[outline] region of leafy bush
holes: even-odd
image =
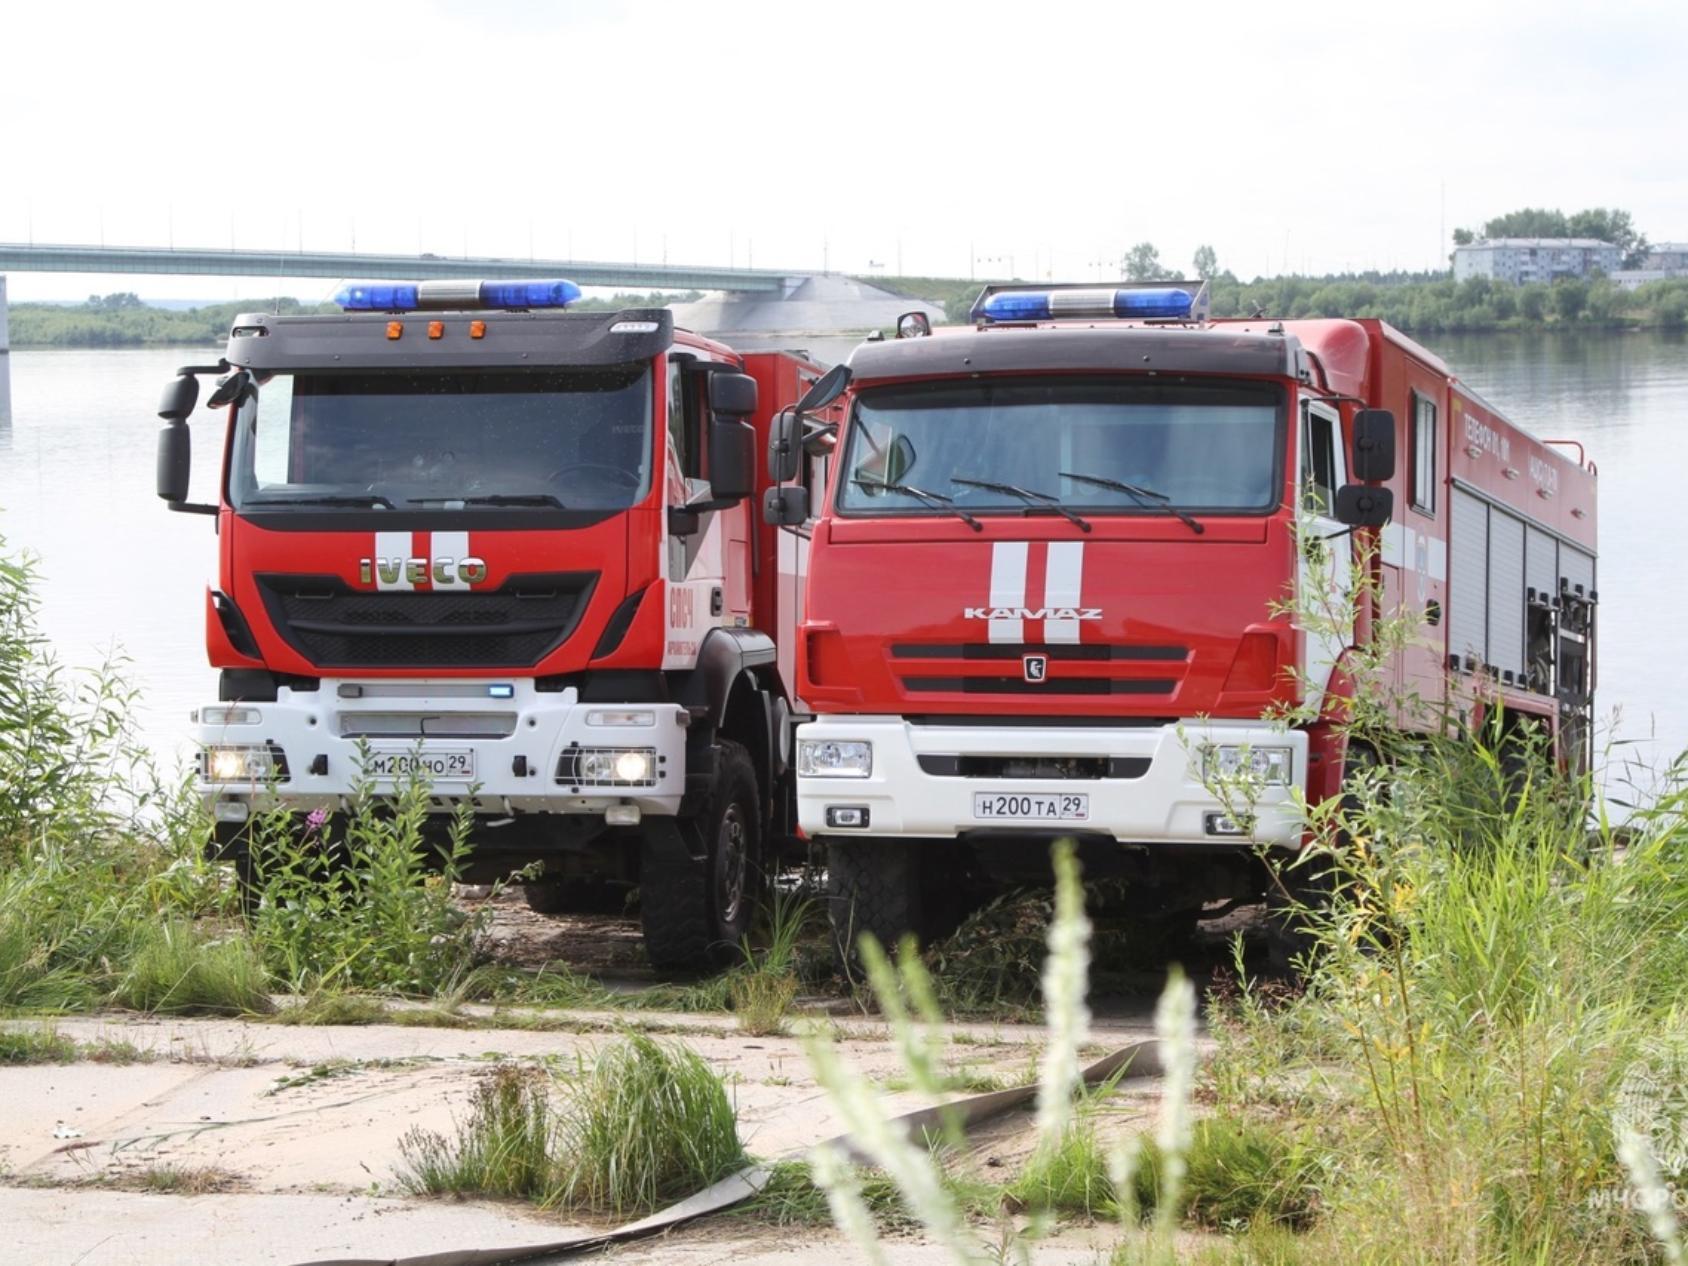
[[[489,910],[468,917],[451,902],[451,889],[468,854],[473,809],[467,799],[458,805],[443,844],[429,839],[430,787],[419,774],[399,784],[391,796],[377,796],[368,782],[358,788],[343,823],[319,813],[301,815],[280,807],[260,815],[253,824],[250,843],[253,884],[258,900],[251,920],[252,936],[266,968],[289,990],[305,994],[333,988],[432,996],[464,980],[473,965]]]

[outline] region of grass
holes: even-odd
[[[1113,1216],[1118,1209],[1118,1198],[1109,1177],[1106,1154],[1093,1120],[1081,1116],[1053,1141],[1037,1148],[1016,1180],[1006,1190],[1019,1206],[1038,1212],[1068,1212],[1090,1217]]]
[[[402,1162],[397,1176],[401,1186],[415,1194],[491,1195],[541,1201],[553,1191],[559,1166],[558,1122],[548,1097],[549,1076],[540,1069],[503,1064],[477,1085],[467,1117],[457,1124],[454,1138],[414,1128],[401,1139]]]
[[[191,1167],[163,1164],[144,1170],[134,1180],[123,1185],[148,1193],[192,1196],[227,1191],[239,1183],[239,1178],[231,1172],[213,1167]]]
[[[571,1082],[562,1111],[566,1165],[550,1201],[566,1208],[618,1214],[652,1210],[721,1179],[745,1163],[734,1110],[720,1075],[695,1053],[682,1046],[661,1044],[647,1035],[628,1035],[601,1052],[591,1066]]]
[[[1221,1116],[1196,1120],[1188,1153],[1179,1216],[1196,1225],[1212,1229],[1234,1229],[1262,1224],[1302,1230],[1311,1225],[1320,1209],[1330,1158],[1304,1134],[1260,1121]],[[1155,1210],[1163,1180],[1164,1156],[1153,1143],[1145,1141],[1135,1173],[1135,1205],[1146,1214]]]
[[[19,1065],[74,1062],[78,1057],[79,1049],[74,1041],[60,1034],[49,1025],[36,1028],[0,1029],[0,1065]]]
[[[621,1215],[649,1212],[703,1189],[747,1164],[723,1078],[694,1052],[635,1033],[614,1041],[589,1065],[558,1078],[545,1068],[502,1064],[478,1086],[467,1116],[456,1122],[450,1135],[413,1128],[402,1140],[398,1181],[412,1193],[512,1196],[578,1212]]]
[[[221,935],[183,919],[168,919],[139,932],[126,969],[112,993],[111,1001],[117,1005],[144,1012],[199,1012],[220,1014],[267,1013],[274,1009],[265,988],[267,980],[254,948],[243,936],[225,930]]]

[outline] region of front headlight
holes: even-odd
[[[201,751],[201,774],[206,781],[216,783],[255,783],[268,781],[277,771],[277,763],[271,750],[265,747],[237,746],[210,746]]]
[[[872,743],[864,741],[815,740],[799,740],[797,766],[799,775],[815,777],[866,778],[872,774]]]
[[[653,785],[656,781],[656,754],[654,749],[593,748],[589,749],[572,749],[563,755],[557,774],[558,781],[586,785]]]
[[[1204,771],[1206,777],[1217,780],[1247,779],[1268,785],[1290,785],[1293,778],[1293,749],[1288,747],[1241,745],[1215,745],[1205,748]]]

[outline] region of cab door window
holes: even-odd
[[[1437,411],[1434,400],[1415,391],[1411,395],[1413,407],[1411,440],[1412,458],[1411,493],[1410,500],[1413,508],[1427,515],[1435,514],[1436,454],[1436,433]]]
[[[1301,439],[1300,482],[1303,506],[1313,513],[1326,516],[1333,512],[1335,492],[1339,482],[1338,459],[1337,420],[1333,413],[1304,404],[1301,419]]]

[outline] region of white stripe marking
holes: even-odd
[[[1081,606],[1082,577],[1084,542],[1053,542],[1048,545],[1044,605],[1046,609],[1070,608],[1076,610]],[[1044,622],[1044,640],[1049,643],[1076,643],[1080,641],[1081,622],[1075,618],[1047,618]]]
[[[456,575],[456,566],[459,560],[470,556],[468,532],[453,531],[449,532],[433,532],[431,540],[432,547],[431,573],[432,587],[437,590],[469,590],[471,585]],[[439,573],[432,568],[441,559],[448,560],[450,580],[443,582],[439,578]]]
[[[993,543],[990,594],[990,607],[1018,609],[1024,606],[1027,580],[1029,543],[1005,541]],[[990,643],[1024,643],[1024,621],[1019,618],[991,618],[988,622]]]
[[[379,590],[410,590],[414,588],[407,575],[407,565],[412,552],[412,534],[408,532],[376,532],[375,537],[375,579]]]

